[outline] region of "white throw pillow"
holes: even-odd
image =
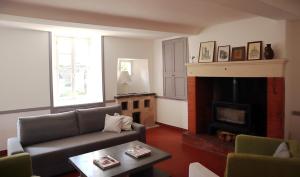
[[[122,118],[122,122],[121,129],[125,131],[129,131],[132,130],[132,126],[131,128],[133,122],[133,118],[129,116],[121,115],[118,114],[120,113],[115,113],[114,116],[121,116]]]
[[[122,117],[120,116],[113,116],[106,114],[105,121],[105,125],[103,131],[104,132],[115,132],[120,133],[121,131],[122,121]]]
[[[284,142],[282,142],[277,148],[274,154],[273,153],[273,157],[285,158],[289,158],[290,156],[289,150],[287,144]]]

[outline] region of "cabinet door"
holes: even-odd
[[[185,64],[187,60],[187,42],[186,38],[181,38],[174,41],[174,49],[175,47],[174,54],[174,74],[175,94],[175,98],[180,99],[186,99],[187,89],[186,91],[187,86],[186,79],[186,68]]]
[[[187,86],[186,81],[186,68],[185,64],[187,60],[187,38],[177,38],[179,39],[175,39],[164,41],[163,40],[163,44],[164,76],[164,96],[171,98],[178,99],[186,99]]]
[[[164,96],[169,97],[173,97],[175,96],[174,83],[174,46],[172,41],[164,41],[163,44],[163,57],[164,79]]]

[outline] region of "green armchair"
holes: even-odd
[[[13,155],[0,158],[0,176],[3,177],[30,177],[32,176],[32,172],[31,159],[29,154],[27,153],[21,153],[19,154]]]
[[[291,140],[287,142],[291,156],[291,158],[277,158],[272,156],[278,146],[283,140],[271,138],[251,136],[247,135],[239,135],[236,137],[235,152],[231,153],[227,156],[227,164],[225,173],[225,177],[300,177],[300,146],[298,142]]]

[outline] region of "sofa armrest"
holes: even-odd
[[[16,137],[12,137],[14,138],[9,138],[7,141],[7,149],[8,155],[12,155],[20,153],[23,153],[24,151],[24,150],[18,138]]]
[[[201,164],[197,162],[196,162],[189,164],[189,177],[220,177],[205,167]]]
[[[240,154],[234,153],[230,153],[227,157],[227,165],[225,175],[227,177],[284,177],[299,177],[300,171],[300,159],[294,158],[277,158],[270,156],[257,155],[238,153]]]
[[[140,137],[140,138],[139,140],[145,143],[146,141],[146,129],[144,125],[137,123],[134,122],[132,125],[134,131],[137,131]]]
[[[13,155],[0,158],[0,176],[11,177],[29,177],[32,175],[32,171],[31,160],[30,155],[27,153],[21,153],[19,154]]]
[[[264,137],[253,136],[247,135],[239,135],[236,137],[235,146],[235,152],[238,153],[245,153],[261,155],[273,155],[278,146],[283,140],[279,139]]]

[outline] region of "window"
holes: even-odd
[[[57,35],[53,35],[52,42],[53,55],[52,62],[53,104],[54,107],[74,105],[103,102],[102,79],[101,37],[102,36],[90,37],[80,37]]]
[[[119,72],[121,73],[123,71],[128,71],[129,75],[133,74],[132,73],[132,61],[128,59],[120,59],[118,60],[119,62]]]

